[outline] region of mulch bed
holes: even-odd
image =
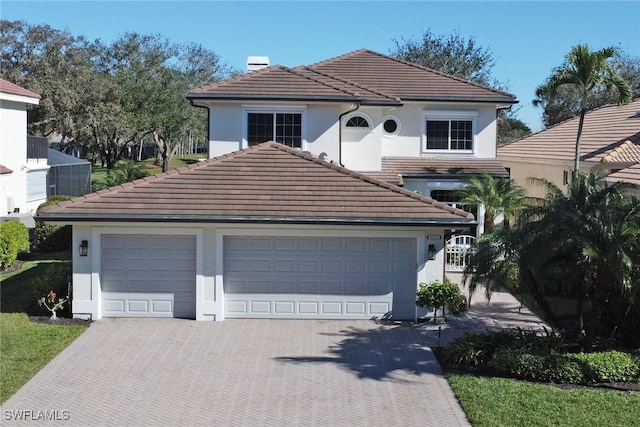
[[[90,320],[86,320],[74,318],[62,317],[59,316],[56,320],[52,320],[49,316],[29,316],[29,320],[33,322],[48,324],[63,325],[83,325],[88,326],[93,322]]]

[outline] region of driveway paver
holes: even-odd
[[[226,320],[222,322],[198,322],[176,319],[103,319],[96,322],[3,405],[1,425],[128,426],[160,425],[183,426],[298,426],[302,425],[347,426],[417,425],[440,426],[469,425],[430,348],[438,343],[437,333],[411,324],[379,324],[372,321],[274,320]],[[18,416],[30,419],[16,422]],[[44,422],[41,418],[58,419]]]

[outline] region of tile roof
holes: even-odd
[[[488,174],[499,177],[509,177],[508,173],[500,161],[496,159],[460,158],[445,157],[439,158],[401,157],[383,157],[381,171],[377,172],[362,172],[367,175],[394,184],[400,183],[399,174],[405,178],[419,178],[429,177],[450,178],[454,177],[458,179],[465,176],[479,174]]]
[[[344,55],[308,66],[289,68],[277,65],[243,75],[224,81],[192,89],[188,98],[223,99],[261,99],[278,100],[293,99],[304,100],[359,101],[366,104],[400,104],[406,101],[471,101],[505,103],[517,103],[514,95],[486,87],[415,64],[396,59],[368,50],[362,49]]]
[[[1,164],[0,165],[0,175],[3,174],[9,174],[13,173],[13,170]]]
[[[601,160],[622,161],[637,159],[640,154],[640,97],[626,105],[611,105],[598,108],[586,113],[581,141],[581,160],[597,162]],[[560,160],[573,160],[575,153],[575,141],[580,117],[574,117],[536,133],[517,140],[498,148],[498,158]]]
[[[40,99],[41,97],[40,95],[34,92],[28,90],[6,80],[0,78],[0,92],[3,93]]]
[[[76,221],[172,221],[177,220],[199,222],[298,222],[393,224],[464,224],[473,221],[472,215],[431,199],[349,170],[278,143],[268,142],[165,173],[146,178],[43,208],[38,214],[42,219]]]
[[[640,186],[640,163],[637,163],[628,167],[612,173],[608,175],[605,179],[606,181],[611,183],[616,182],[625,182]]]

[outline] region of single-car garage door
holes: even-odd
[[[413,319],[415,315],[416,267],[416,239],[404,238],[264,237],[225,236],[224,241],[224,282],[225,316],[232,318],[349,318],[358,319],[387,316],[397,319]]]
[[[196,306],[195,298],[196,268],[196,245],[194,236],[136,235],[103,235],[101,239],[101,281],[103,304],[103,316],[108,317],[170,317],[195,318]]]

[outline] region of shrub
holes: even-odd
[[[416,305],[429,308],[434,310],[434,322],[436,321],[438,309],[442,309],[443,315],[446,321],[446,312],[453,314],[459,314],[466,310],[466,299],[461,293],[457,285],[447,281],[443,282],[435,281],[428,284],[421,283],[416,294]]]
[[[41,315],[52,314],[42,307],[36,302],[41,296],[53,292],[58,295],[69,296],[69,303],[64,306],[58,313],[64,317],[71,317],[71,299],[69,285],[69,281],[72,275],[72,264],[69,262],[60,262],[46,265],[42,275],[34,280],[31,287],[32,297],[29,307],[27,309],[27,313],[31,315]]]
[[[499,372],[508,373],[520,379],[535,381],[576,384],[583,383],[585,379],[585,375],[582,363],[569,355],[563,354],[555,354],[542,355],[530,353],[525,350],[519,349],[504,349],[497,351],[493,361],[494,368]]]
[[[472,367],[484,365],[488,365],[493,358],[496,351],[501,348],[509,348],[512,344],[515,338],[515,333],[510,330],[506,330],[488,334],[482,333],[466,334],[457,338],[451,343],[443,349],[441,357],[445,362],[464,367]]]
[[[596,383],[607,382],[618,382],[635,381],[640,380],[640,367],[632,355],[613,350],[612,351],[593,353],[579,353],[572,356],[582,362],[585,366],[585,375],[588,382]]]
[[[30,248],[29,233],[27,227],[23,224],[17,221],[10,221],[0,224],[0,268],[4,269],[10,266],[16,261],[19,254],[24,252],[28,252]]]
[[[38,250],[44,252],[52,252],[71,249],[72,243],[72,230],[71,226],[66,225],[50,224],[46,223],[40,220],[36,220],[34,239],[34,247]],[[38,211],[43,207],[59,203],[60,202],[73,199],[71,196],[52,196],[49,200],[38,207]]]

